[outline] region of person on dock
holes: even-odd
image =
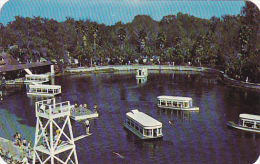
[[[28,141],[27,152],[29,157],[31,154],[30,153],[32,150],[31,145],[31,141]]]
[[[22,143],[24,152],[26,149],[25,149],[27,145],[27,142],[25,138],[24,137]]]
[[[81,108],[83,108],[82,104],[80,104],[79,109],[79,113],[83,111],[83,109]]]
[[[98,108],[97,104],[94,104],[94,112],[97,113],[97,106]]]
[[[19,147],[21,147],[21,137],[20,133],[17,133],[16,137],[17,141],[16,142]]]
[[[26,158],[25,156],[22,160],[22,164],[29,164],[27,156]]]
[[[85,114],[89,114],[87,112],[87,104],[84,104],[84,111],[87,113]]]
[[[88,135],[89,134],[89,130],[90,124],[88,118],[85,122],[86,130],[86,134]]]

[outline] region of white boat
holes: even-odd
[[[143,78],[148,76],[148,73],[147,68],[143,67],[138,67],[136,74],[136,78]]]
[[[260,132],[260,117],[259,115],[245,114],[240,114],[239,116],[239,120],[237,125],[234,121],[228,121],[227,125],[232,127],[235,128],[247,131],[256,132]]]
[[[157,106],[161,108],[166,108],[178,110],[199,110],[199,107],[197,107],[193,106],[192,102],[192,98],[188,97],[172,96],[159,96],[157,97],[158,101]]]
[[[32,75],[27,74],[26,76],[25,74],[25,78],[24,82],[27,83],[39,84],[44,83],[49,81],[49,75],[45,74],[30,74]]]
[[[59,85],[29,85],[29,89],[27,93],[27,94],[38,95],[55,96],[53,95],[61,94],[61,86]]]
[[[158,138],[163,136],[162,131],[162,123],[151,117],[142,112],[139,112],[136,108],[135,110],[131,110],[131,112],[126,113],[126,119],[124,123],[124,127],[126,128],[142,139],[149,139]]]

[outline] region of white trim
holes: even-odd
[[[246,119],[253,120],[258,122],[259,121],[260,123],[260,116],[259,115],[245,114],[240,114],[239,117],[241,119]]]

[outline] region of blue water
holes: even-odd
[[[91,163],[183,163],[221,163],[225,164],[252,163],[257,159],[260,153],[260,134],[246,132],[227,127],[226,123],[231,120],[236,122],[240,113],[260,114],[260,95],[258,91],[241,89],[229,87],[223,84],[216,83],[217,78],[212,75],[189,72],[157,71],[150,72],[146,82],[139,84],[135,77],[135,72],[127,72],[96,74],[86,74],[55,77],[55,84],[62,85],[62,94],[56,97],[57,102],[69,101],[73,104],[75,103],[80,104],[87,103],[89,108],[93,108],[94,104],[98,105],[99,118],[90,120],[90,131],[92,135],[76,142],[76,146],[79,162],[80,164]],[[43,97],[27,96],[25,90],[15,92],[5,91],[4,101],[0,106],[0,123],[4,124],[4,128],[0,130],[0,136],[7,138],[12,140],[13,133],[20,132],[22,137],[34,141],[34,134],[36,122],[34,103],[38,100],[47,98]],[[142,141],[130,132],[123,128],[123,124],[126,113],[133,109],[137,109],[153,117],[163,123],[163,131],[164,137],[158,140]],[[168,109],[159,109],[156,105],[158,95],[171,95],[192,97],[194,106],[199,106],[200,111],[175,111]],[[75,137],[86,133],[83,122],[78,122],[71,120]],[[209,79],[214,79],[214,82],[208,82]]]

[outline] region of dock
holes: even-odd
[[[84,108],[76,107],[78,108],[73,107],[71,113],[70,117],[74,120],[82,120],[91,118],[95,118],[99,116],[98,112],[93,110],[89,109],[82,107]]]

